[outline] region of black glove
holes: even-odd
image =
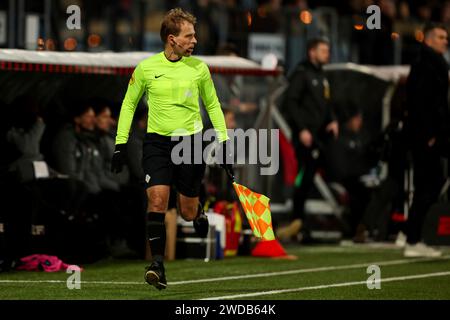
[[[125,144],[118,144],[115,146],[115,150],[112,158],[111,165],[111,172],[115,173],[119,173],[122,171],[123,167],[126,162],[126,155],[127,145]]]
[[[231,180],[233,183],[235,178],[232,164],[234,159],[233,158],[233,154],[231,146],[228,140],[225,141],[221,143],[218,151],[220,156],[222,156],[222,159],[219,164],[224,169]]]

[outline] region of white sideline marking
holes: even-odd
[[[244,275],[197,279],[181,281],[169,282],[168,285],[177,285],[212,282],[221,281],[225,281],[266,277],[287,275],[305,273],[339,270],[355,269],[360,268],[365,268],[369,265],[375,264],[381,266],[387,266],[430,261],[446,260],[450,259],[450,255],[449,255],[438,258],[419,258],[411,259],[391,260],[376,262],[368,262],[349,265],[345,265],[313,268],[305,269],[301,269],[264,273]],[[92,281],[81,281],[82,284],[102,284],[125,285],[142,285],[146,282],[128,281],[100,281],[94,280]],[[0,279],[0,283],[66,283],[66,280],[4,280]]]
[[[65,283],[68,281],[66,280],[10,280],[4,279],[6,280],[0,280],[0,283]],[[117,281],[119,282],[111,281],[80,281],[81,284],[110,284],[131,285],[142,284],[145,282],[135,282],[137,281],[131,282],[123,282]]]
[[[305,291],[310,290],[315,290],[331,288],[350,286],[359,285],[366,285],[367,280],[362,281],[348,282],[342,283],[338,283],[326,285],[322,285],[306,287],[295,288],[289,289],[276,290],[261,292],[223,296],[218,297],[204,298],[199,300],[218,300],[251,297],[269,295],[284,293]],[[408,276],[394,277],[382,279],[378,282],[386,282],[403,281],[415,279],[420,279],[434,277],[446,276],[450,276],[450,271],[442,272],[423,274],[414,275]]]
[[[354,269],[361,268],[365,268],[369,265],[376,264],[374,265],[384,266],[404,264],[427,261],[435,260],[440,259],[445,260],[450,259],[450,255],[438,258],[422,258],[412,259],[392,260],[377,262],[370,262],[348,265],[334,266],[292,270],[275,272],[264,273],[245,275],[201,279],[172,282],[167,285],[176,285],[198,283],[220,281],[234,280],[276,276],[296,274],[317,272],[339,270]]]

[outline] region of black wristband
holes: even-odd
[[[115,147],[115,152],[119,151],[118,152],[126,151],[127,147],[127,146],[126,142],[125,144],[116,144]]]

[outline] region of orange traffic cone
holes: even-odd
[[[265,257],[279,259],[286,259],[293,260],[298,258],[292,255],[288,255],[285,250],[281,245],[278,240],[263,240],[257,243],[253,250],[252,249],[251,255],[255,257]]]

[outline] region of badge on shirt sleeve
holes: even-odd
[[[330,87],[329,83],[327,79],[325,79],[323,80],[324,94],[324,98],[326,99],[330,99]]]

